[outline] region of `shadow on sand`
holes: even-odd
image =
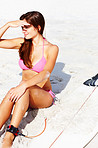
[[[60,93],[63,89],[64,90],[68,83],[71,77],[72,76],[63,72],[63,67],[64,69],[65,64],[61,62],[57,62],[55,65],[53,72],[52,71],[50,79],[51,83],[53,92],[56,94]]]

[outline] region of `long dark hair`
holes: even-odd
[[[45,23],[45,21],[43,16],[40,12],[36,11],[32,11],[30,12],[25,13],[27,14],[23,14],[20,18],[20,20],[24,20],[24,18],[27,22],[28,23],[34,26],[42,36],[43,34]],[[24,42],[21,46],[19,50],[19,55],[21,59],[22,59],[24,63],[28,68],[32,68],[31,55],[32,44],[32,40],[30,39],[24,39]],[[39,31],[38,26],[42,27],[41,28]]]

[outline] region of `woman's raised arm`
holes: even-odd
[[[22,38],[16,38],[12,39],[0,39],[0,48],[9,49],[19,49],[20,48],[22,43],[24,42],[24,39]]]
[[[17,21],[12,21],[7,23],[2,27],[0,29],[0,48],[13,49],[19,49],[21,45],[22,42],[23,44],[24,40],[23,38],[8,39],[1,39],[3,35],[7,30],[7,29],[11,27],[11,28],[15,28],[21,26],[23,26],[26,22],[19,20],[15,20]]]

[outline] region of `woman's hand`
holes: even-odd
[[[20,26],[29,25],[31,25],[25,21],[21,20],[17,20],[15,21],[11,21],[7,23],[9,27],[15,28]]]
[[[26,85],[25,81],[22,81],[19,85],[13,88],[9,91],[9,96],[10,94],[9,99],[11,102],[15,102],[18,101],[25,92],[26,90]]]

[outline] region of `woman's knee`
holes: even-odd
[[[12,102],[9,100],[10,96],[10,93],[8,92],[2,101],[0,105],[0,111],[2,109],[6,110],[5,109],[9,110],[7,109],[12,109],[12,108],[14,104],[14,102]]]
[[[29,88],[29,95],[35,96],[39,96],[40,94],[39,95],[39,91],[41,88],[39,86],[35,85]]]
[[[10,94],[11,96],[10,91],[13,89],[10,89],[5,96],[3,100],[4,101],[11,102],[10,99]]]

